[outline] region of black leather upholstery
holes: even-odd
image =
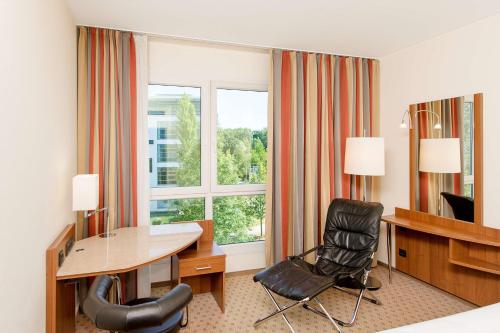
[[[342,199],[335,199],[331,204],[328,210],[327,218],[323,240],[324,244],[319,254],[319,259],[316,265],[316,271],[321,274],[330,275],[339,270],[336,265],[354,268],[359,268],[371,265],[371,256],[377,250],[380,228],[380,221],[383,210],[383,206],[379,203],[374,203]]]
[[[134,301],[126,305],[111,304],[106,299],[109,291],[112,285],[112,279],[108,276],[99,276],[94,281],[83,304],[83,311],[90,318],[97,328],[112,331],[142,333],[153,333],[174,332],[178,330],[182,317],[182,310],[192,299],[192,292],[190,287],[185,284],[180,284],[164,296],[158,299],[154,298],[140,299]]]
[[[443,192],[440,194],[444,197],[451,207],[455,218],[461,220],[469,222],[474,222],[474,199],[468,197],[457,195],[447,192]]]
[[[323,240],[325,244],[318,249],[318,259],[314,266],[308,263],[298,256],[293,256],[253,276],[255,282],[260,282],[266,287],[276,293],[287,298],[299,301],[308,297],[312,298],[333,285],[346,286],[353,288],[364,288],[361,278],[365,271],[370,270],[373,252],[377,251],[380,228],[380,222],[384,207],[379,203],[369,203],[360,201],[341,199],[334,199],[329,207]]]

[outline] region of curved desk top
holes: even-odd
[[[106,238],[96,236],[77,241],[57,272],[57,280],[77,278],[107,274],[113,274],[127,272],[149,264],[180,252],[198,240],[203,232],[202,228],[196,223],[184,223],[180,224],[171,224],[155,226],[147,226],[120,228],[112,231],[117,236]]]

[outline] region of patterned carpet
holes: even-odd
[[[375,332],[408,324],[423,321],[473,309],[475,306],[451,295],[399,272],[393,274],[392,284],[388,284],[387,268],[379,266],[370,273],[382,282],[383,286],[380,290],[374,293],[383,303],[379,306],[366,301],[362,302],[356,323],[352,328],[344,328],[344,332]],[[251,274],[230,276],[226,278],[226,311],[223,315],[210,294],[195,295],[189,307],[190,321],[188,327],[180,331],[184,333],[193,333],[197,332],[210,333],[222,333],[249,332],[253,333],[274,332],[289,332],[286,326],[281,318],[276,318],[264,323],[255,330],[252,322],[274,310],[271,302],[261,287],[257,284],[253,283]],[[289,312],[288,317],[298,332],[334,332],[329,321],[301,308],[295,308]],[[344,320],[348,319],[354,306],[355,298],[342,292],[333,289],[325,292],[320,298],[324,306],[335,316]],[[77,332],[84,333],[105,332],[94,328],[91,322],[82,314],[77,321]],[[169,288],[153,288],[153,294],[159,296],[167,292]]]

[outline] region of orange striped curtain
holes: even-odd
[[[137,103],[136,54],[133,33],[94,28],[80,27],[78,39],[78,174],[99,173],[99,208],[108,207],[110,228],[137,226]],[[103,213],[83,224],[83,234],[78,237],[88,237],[104,232],[106,213]],[[136,291],[135,282],[135,274],[122,275],[122,291],[127,299],[135,298]]]
[[[345,138],[353,136],[377,136],[379,113],[379,64],[377,60],[319,54],[272,50],[271,61],[269,136],[269,162],[272,166],[268,171],[266,215],[266,260],[268,265],[281,260],[287,256],[300,253],[321,243],[328,205],[336,197],[359,199],[363,197],[363,186],[361,177],[344,174]],[[367,177],[367,200],[376,200],[376,185]]]

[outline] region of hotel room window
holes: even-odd
[[[212,82],[200,88],[159,85],[149,85],[148,119],[150,139],[157,135],[157,142],[149,146],[153,172],[150,175],[151,198],[150,205],[150,220],[152,225],[204,219],[214,219],[214,238],[220,245],[263,240],[265,235],[265,187],[267,167],[267,92],[263,87],[233,85],[238,88],[219,87]],[[202,104],[201,96],[206,96],[210,100]]]
[[[215,89],[216,121],[214,127],[216,146],[215,158],[216,162],[214,181],[215,192],[225,194],[213,197],[213,217],[215,224],[214,231],[216,240],[220,244],[239,243],[265,239],[265,188],[267,169],[267,91],[262,91],[250,89],[232,89],[223,87]]]
[[[157,188],[167,185],[171,187],[194,187],[201,186],[201,152],[200,115],[201,87],[189,87],[158,85],[149,85],[148,94],[148,140],[158,139],[149,145],[149,156],[152,160],[153,171],[150,177],[150,187]],[[154,175],[161,174],[153,170],[167,166],[177,176],[170,178],[174,180],[164,183]]]

